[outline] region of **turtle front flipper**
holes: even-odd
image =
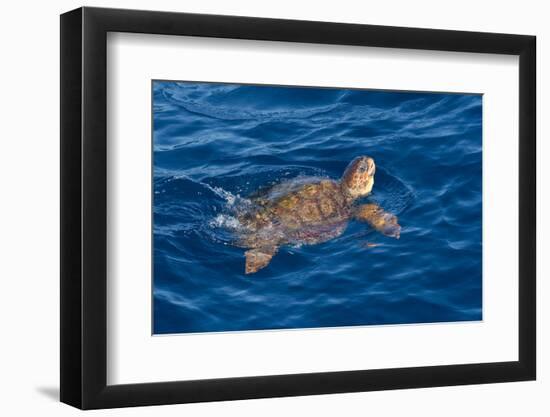
[[[254,273],[263,268],[267,266],[277,251],[277,246],[270,246],[268,247],[264,247],[252,249],[245,252],[246,261],[245,270],[245,274],[250,274]]]
[[[355,217],[357,220],[366,222],[379,232],[387,236],[399,239],[401,230],[401,227],[398,223],[398,218],[394,215],[385,211],[379,206],[376,204],[365,204],[357,207],[355,213]]]

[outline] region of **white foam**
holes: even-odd
[[[238,230],[241,226],[240,222],[234,217],[226,214],[219,214],[209,222],[209,226],[217,228],[225,228],[233,230]]]

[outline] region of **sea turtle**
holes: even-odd
[[[249,249],[245,253],[246,260],[245,274],[254,273],[268,265],[280,246],[287,244],[316,244],[335,238],[344,232],[349,220],[353,219],[366,222],[376,230],[387,236],[399,238],[401,228],[397,221],[397,217],[385,211],[374,203],[360,205],[355,203],[360,198],[368,195],[374,186],[375,163],[371,157],[361,156],[356,158],[350,163],[339,181],[325,178],[301,178],[281,183],[257,193],[250,198],[251,206],[238,216],[242,233],[238,241],[239,246]]]

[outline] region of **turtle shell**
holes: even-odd
[[[295,243],[303,243],[312,244],[328,240],[337,236],[343,232],[351,213],[350,205],[343,194],[339,182],[327,179],[300,179],[274,186],[252,199],[254,209],[245,214],[241,221],[248,231],[247,246],[254,247],[268,244]]]

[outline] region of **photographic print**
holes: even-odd
[[[482,95],[469,93],[417,92],[305,86],[254,85],[230,83],[152,80],[153,204],[153,334],[176,334],[217,332],[478,321],[482,319]]]

